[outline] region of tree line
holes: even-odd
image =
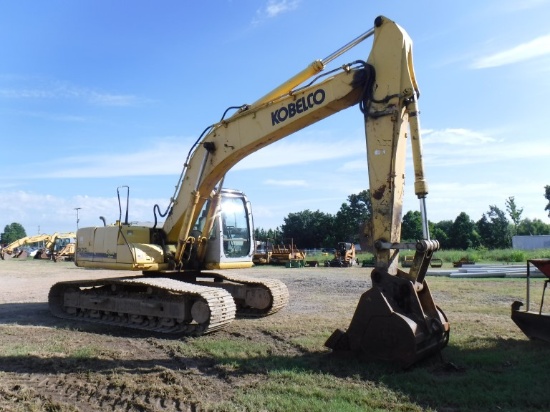
[[[302,248],[315,248],[334,247],[341,241],[359,243],[364,250],[370,250],[369,234],[372,215],[372,207],[369,190],[364,190],[357,194],[349,195],[335,215],[318,211],[307,210],[288,214],[280,228],[266,230],[261,228],[255,228],[255,239],[261,241],[270,241],[276,244],[288,244],[292,242]],[[539,219],[522,219],[523,208],[518,207],[513,196],[505,200],[506,212],[492,204],[477,222],[472,220],[465,212],[461,212],[454,220],[445,220],[435,223],[429,222],[430,237],[439,241],[443,249],[463,249],[476,248],[499,249],[511,247],[511,240],[513,235],[550,235],[550,226]],[[423,237],[420,211],[409,211],[402,218],[401,241],[413,242]],[[21,224],[15,222],[5,226],[4,232],[0,233],[0,244],[8,244],[27,235]],[[550,185],[546,185],[544,196],[548,203],[544,208],[550,218]]]
[[[340,241],[359,243],[363,250],[372,250],[372,241],[369,236],[372,214],[372,207],[369,189],[350,195],[335,215],[318,211],[306,210],[289,214],[279,228],[266,230],[261,228],[255,228],[256,240],[273,242],[275,244],[288,244],[292,242],[300,248],[316,248],[335,247]],[[550,235],[550,225],[539,219],[522,218],[523,208],[518,207],[513,196],[505,200],[505,211],[495,205],[490,205],[488,211],[484,213],[479,220],[475,221],[463,211],[453,220],[444,220],[436,223],[428,222],[431,238],[439,241],[442,248],[464,250],[472,248],[501,249],[512,247],[512,235]],[[401,239],[405,242],[413,242],[423,237],[421,215],[420,211],[409,211],[402,218]],[[550,218],[550,185],[546,185],[544,196],[548,202],[545,208]]]

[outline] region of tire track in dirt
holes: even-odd
[[[176,362],[151,343],[154,339],[135,339],[121,338],[114,341],[118,348],[114,359],[102,354],[103,359],[86,359],[81,361],[63,357],[18,356],[14,357],[0,358],[0,410],[107,411],[202,411],[201,403],[192,388],[196,385],[196,380],[180,362]],[[87,334],[88,339],[106,341],[101,335]],[[21,405],[20,409],[13,409],[13,404]],[[199,386],[205,387],[204,381]]]
[[[199,402],[182,388],[177,381],[171,381],[163,387],[159,384],[151,385],[152,376],[148,375],[145,382],[140,382],[140,377],[132,384],[110,382],[108,378],[91,380],[85,376],[70,374],[52,375],[29,374],[16,376],[3,376],[3,382],[0,388],[0,410],[10,411],[9,405],[18,404],[27,410],[84,411],[162,411],[197,412],[202,410]],[[161,382],[164,374],[160,372],[156,376]],[[9,402],[3,405],[2,399]],[[121,376],[121,382],[127,381]]]
[[[295,271],[276,268],[263,268],[257,271],[258,276],[280,279],[291,289],[291,300],[289,306],[271,318],[239,319],[215,335],[217,339],[245,345],[259,343],[258,356],[253,351],[250,359],[237,357],[223,360],[186,347],[186,340],[64,321],[51,317],[46,305],[48,288],[54,283],[66,279],[120,276],[109,271],[84,271],[72,266],[30,262],[7,263],[2,266],[3,287],[0,291],[0,310],[1,346],[8,351],[0,354],[0,411],[42,411],[70,412],[79,411],[165,411],[200,412],[219,405],[231,405],[238,393],[262,384],[270,376],[265,372],[276,366],[277,359],[297,359],[297,365],[318,361],[318,353],[311,354],[299,342],[302,336],[295,326],[303,324],[304,328],[311,328],[317,317],[326,312],[333,302],[327,303],[327,290],[332,292],[331,298],[337,305],[355,307],[358,297],[366,288],[367,275],[355,270],[314,268]],[[328,277],[332,270],[346,277]],[[207,336],[199,339],[213,339]]]

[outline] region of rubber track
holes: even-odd
[[[215,276],[224,280],[240,284],[245,284],[251,286],[260,286],[268,289],[271,295],[272,299],[271,305],[266,309],[262,310],[254,308],[237,308],[237,316],[248,317],[261,317],[270,315],[275,313],[287,306],[289,301],[289,294],[287,286],[282,281],[275,279],[263,279],[247,276],[243,276],[216,272]]]
[[[54,316],[66,319],[77,320],[82,320],[93,323],[121,326],[150,331],[183,335],[191,335],[195,336],[210,333],[223,328],[235,318],[236,308],[235,302],[230,294],[222,289],[215,288],[187,283],[167,278],[110,278],[86,281],[71,281],[55,283],[50,290],[48,299],[51,312]],[[157,322],[153,322],[138,324],[126,321],[119,317],[114,318],[107,316],[100,318],[83,317],[77,314],[72,315],[65,312],[63,295],[65,290],[84,287],[85,288],[107,286],[113,284],[127,286],[146,286],[161,291],[171,291],[176,296],[181,296],[185,298],[201,298],[207,303],[210,310],[210,319],[202,324],[192,323],[182,323],[175,326],[159,326]],[[110,295],[109,299],[117,298]]]

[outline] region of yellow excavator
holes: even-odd
[[[56,232],[48,237],[45,241],[44,247],[39,250],[35,256],[36,259],[47,259],[57,261],[62,260],[71,260],[74,256],[74,244],[76,236],[75,232],[60,233]]]
[[[50,235],[46,234],[37,234],[39,235],[26,236],[16,240],[2,248],[0,251],[0,258],[3,260],[7,258],[24,258],[28,257],[28,254],[22,247],[30,244],[44,242],[50,238]]]
[[[36,259],[52,259],[55,255],[56,247],[62,248],[76,238],[76,233],[72,232],[64,233],[59,233],[57,232],[53,234],[42,234],[23,237],[11,243],[0,250],[0,257],[3,261],[7,257],[26,258],[28,255],[26,251],[21,247],[37,243],[43,243],[43,247],[38,250],[35,256]]]
[[[203,334],[222,328],[238,314],[264,316],[280,310],[289,301],[286,286],[280,281],[237,275],[233,270],[229,275],[218,269],[241,268],[244,264],[220,253],[216,262],[209,253],[214,245],[229,241],[226,233],[242,238],[242,232],[224,232],[223,227],[232,225],[221,220],[224,198],[223,180],[226,174],[238,161],[267,146],[344,109],[358,107],[365,124],[369,180],[373,211],[373,228],[376,263],[372,275],[372,288],[363,294],[349,328],[345,331],[336,331],[326,343],[331,349],[356,351],[377,358],[395,361],[405,366],[441,350],[448,343],[449,322],[433,300],[424,277],[433,253],[440,245],[429,238],[425,202],[428,191],[424,177],[417,97],[419,93],[413,66],[412,41],[404,30],[391,20],[381,16],[375,19],[374,27],[322,60],[318,60],[252,104],[239,106],[235,113],[206,128],[189,152],[173,198],[165,213],[163,227],[148,227],[129,224],[127,218],[113,225],[78,229],[75,262],[78,266],[143,272],[139,275],[88,281],[79,280],[56,283],[50,290],[49,304],[54,316],[180,334]],[[400,241],[405,165],[405,151],[407,139],[412,143],[416,192],[424,221],[424,239],[412,245],[417,251],[409,273],[398,269],[399,250],[412,247]],[[374,39],[368,61],[356,60],[330,71],[324,71],[327,64],[372,35]]]

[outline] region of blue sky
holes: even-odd
[[[324,58],[372,26],[375,17],[382,14],[402,25],[414,41],[415,69],[421,92],[420,105],[426,176],[430,191],[426,202],[430,221],[453,220],[463,211],[477,222],[492,204],[505,211],[505,200],[513,195],[525,218],[538,218],[550,224],[545,208],[544,185],[550,185],[547,107],[550,90],[550,1],[539,0],[459,1],[353,1],[303,0],[135,1],[80,0],[20,1],[0,0],[0,175],[0,230],[12,222],[21,223],[29,234],[75,230],[77,206],[81,226],[100,225],[99,215],[113,223],[118,217],[117,186],[130,186],[130,221],[152,221],[154,203],[164,210],[172,194],[189,148],[207,126],[218,121],[227,107],[253,102],[315,60]],[[276,228],[289,213],[310,209],[335,214],[349,195],[368,188],[363,122],[359,108],[352,107],[247,157],[226,175],[225,187],[244,190],[252,203],[256,227]],[[369,39],[329,66],[367,58],[373,41]],[[406,184],[404,211],[419,209],[411,177]],[[409,160],[407,176],[413,176]]]

